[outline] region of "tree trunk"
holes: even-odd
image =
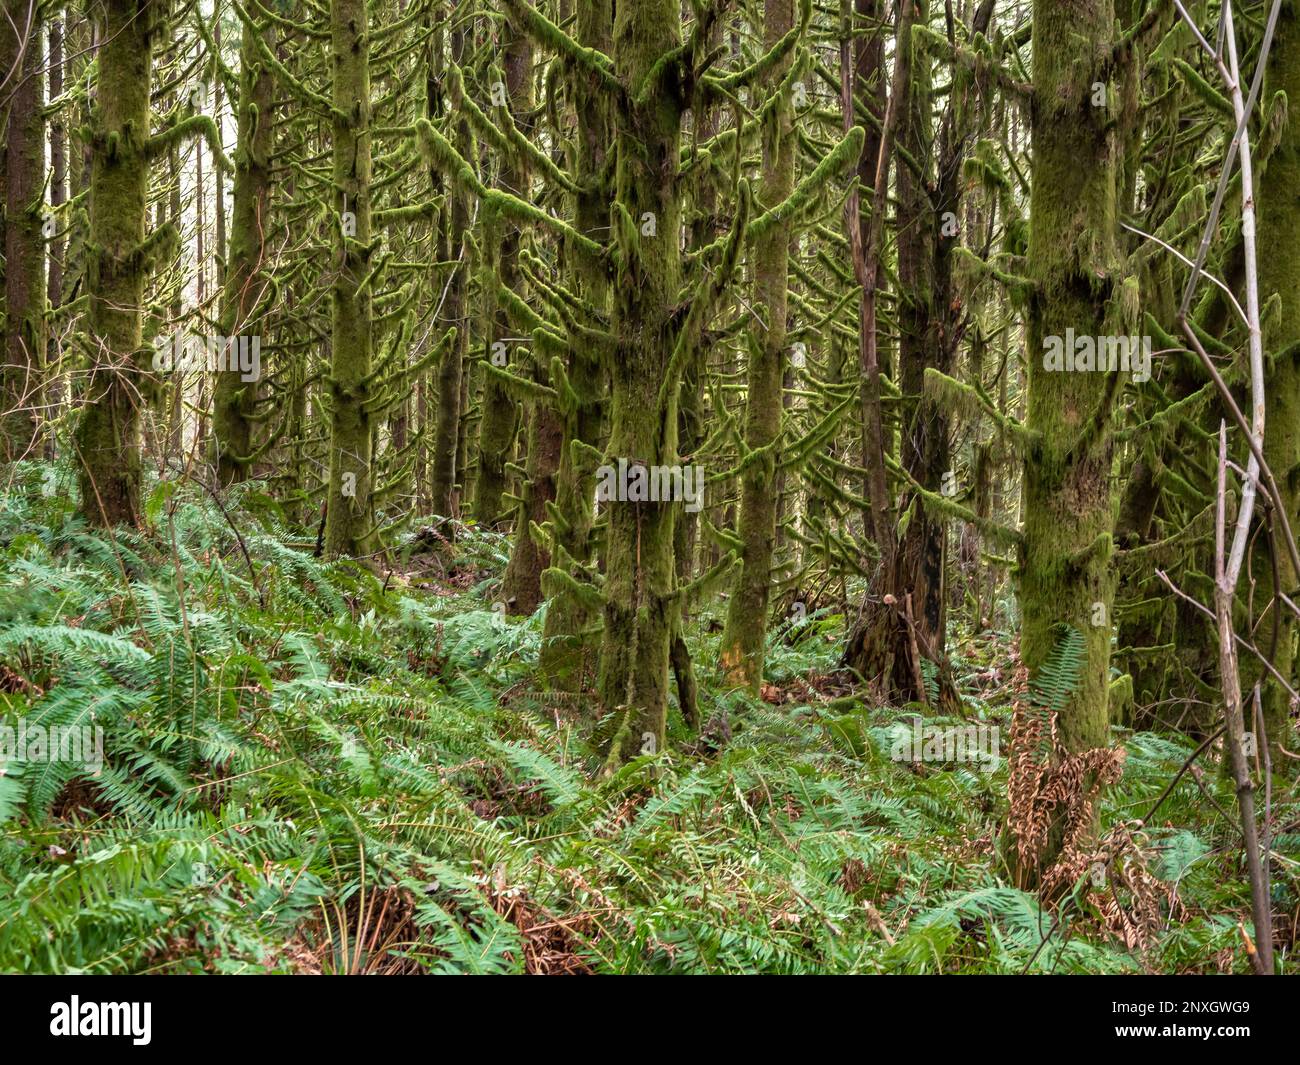
[[[148,177],[147,141],[150,130],[150,96],[153,40],[160,15],[152,0],[101,0],[94,9],[99,41],[97,99],[93,113],[90,200],[90,234],[86,254],[91,374],[76,435],[83,512],[91,523],[102,526],[139,522],[142,471],[140,449],[141,413],[149,387],[149,364],[142,351],[142,309],[146,268],[141,253],[145,238]]]
[[[271,26],[255,31],[246,23],[243,28],[232,217],[223,297],[222,336],[260,338],[269,291],[267,234],[270,230],[270,161],[274,139],[274,77],[260,56],[253,34],[259,32],[267,48],[274,48],[274,30]],[[243,480],[249,475],[253,456],[254,412],[258,394],[258,381],[243,381],[240,374],[225,372],[215,375],[213,421],[219,479],[224,485]]]
[[[57,213],[67,199],[67,138],[62,109],[51,115],[49,131],[50,179],[49,200],[55,228],[47,243],[47,306],[51,314],[62,305],[66,242],[69,220]],[[63,390],[59,341],[52,327],[47,327],[45,384],[48,415],[51,420],[57,419],[63,400]],[[48,30],[49,101],[53,101],[62,96],[64,79],[64,23],[57,10]],[[52,433],[46,437],[46,459],[54,459],[57,445]]]
[[[682,102],[675,86],[667,85],[636,100],[626,97],[615,120],[617,160],[614,230],[619,273],[614,282],[615,349],[612,368],[612,422],[608,458],[648,466],[676,464],[676,391],[669,374],[681,280],[679,171]],[[674,589],[673,530],[676,502],[609,502],[606,541],[605,625],[601,655],[600,694],[606,710],[620,713],[623,726],[610,759],[629,759],[641,750],[662,748],[665,736],[670,637]],[[680,11],[677,0],[645,0],[617,7],[613,39],[615,68],[624,86],[639,86],[664,56],[680,45]],[[668,410],[660,408],[661,389],[667,390]]]
[[[792,226],[785,220],[765,230],[752,247],[754,270],[754,309],[763,321],[758,336],[751,339],[747,381],[745,444],[753,453],[741,474],[741,504],[738,529],[742,545],[742,568],[734,585],[720,648],[720,664],[729,682],[756,692],[762,680],[773,553],[779,496],[776,490],[777,445],[781,434],[788,297],[788,263]],[[793,110],[788,90],[769,114],[763,128],[763,170],[760,197],[764,209],[785,201],[794,186],[794,159]],[[794,0],[764,0],[764,45],[772,48],[794,25]],[[776,65],[768,76],[768,88],[775,92],[789,69],[789,60]]]
[[[330,474],[324,549],[329,557],[366,553],[373,541],[372,468],[372,414],[366,407],[374,392],[370,377],[372,354],[372,298],[370,288],[361,289],[362,280],[368,280],[372,256],[369,39],[366,0],[331,0],[331,40],[333,63],[333,183],[336,230],[335,276],[332,287],[332,326]]]
[[[494,527],[506,511],[503,499],[507,484],[506,468],[518,431],[520,416],[519,404],[492,374],[484,373],[474,514],[481,526]],[[492,311],[492,335],[488,337],[488,360],[502,369],[507,365],[512,348],[510,319],[497,299],[496,285],[516,291],[522,289],[518,260],[521,244],[519,225],[516,221],[498,217],[489,231],[499,227],[499,258],[495,270],[485,275],[485,297]],[[531,82],[531,49],[528,38],[514,27],[508,30],[504,50],[506,105],[517,124],[532,105]],[[503,154],[497,182],[506,192],[527,197],[528,169],[512,152]]]
[[[556,489],[556,512],[552,565],[573,577],[591,559],[592,483],[595,463],[584,449],[596,446],[603,424],[602,395],[610,352],[593,349],[592,343],[576,335],[570,336],[567,375],[577,403],[564,413]],[[580,191],[575,196],[575,228],[582,234],[598,240],[608,232],[610,191],[606,163],[613,135],[608,106],[601,91],[581,71],[574,73],[573,96],[577,118],[575,176]],[[592,620],[590,611],[566,589],[543,584],[550,593],[539,666],[549,685],[562,690],[577,690],[584,681],[591,642],[585,634]],[[611,293],[603,264],[579,246],[565,247],[566,261],[572,264],[580,297],[598,315],[608,314]],[[582,2],[577,13],[577,39],[583,46],[608,54],[612,51],[612,4]]]
[[[457,262],[448,281],[442,323],[457,329],[456,337],[443,353],[437,369],[437,407],[435,421],[431,483],[432,509],[436,515],[445,518],[459,516],[458,480],[465,472],[459,447],[462,432],[465,364],[469,341],[468,316],[469,280],[473,250],[469,235],[470,207],[467,194],[456,186],[449,191],[450,209],[439,228],[439,260],[448,261],[454,256]],[[427,108],[429,120],[435,121],[439,107],[437,87],[442,75],[441,32],[435,38],[434,68],[429,82]],[[467,120],[455,123],[456,146],[464,159],[473,157],[472,139]],[[463,62],[465,47],[465,28],[458,28],[451,34],[452,62]],[[442,179],[435,169],[431,177],[436,189],[441,187]]]
[[[545,544],[539,544],[533,535],[533,527],[540,528],[548,517],[547,504],[555,502],[556,474],[559,465],[562,431],[559,417],[548,402],[540,402],[534,407],[528,430],[526,481],[522,489],[522,498],[518,507],[512,552],[502,582],[502,598],[510,615],[530,616],[542,601],[541,574],[550,563],[550,556]]]
[[[1045,339],[1131,333],[1126,324],[1107,317],[1107,305],[1123,283],[1116,247],[1116,150],[1108,108],[1092,104],[1093,84],[1108,80],[1108,59],[1115,40],[1112,0],[1035,0],[1033,11],[1032,189],[1028,267],[1033,286],[1028,315],[1028,443],[1024,460],[1023,527],[1019,586],[1023,616],[1020,653],[1032,680],[1058,642],[1063,625],[1083,631],[1086,650],[1077,688],[1058,721],[1062,749],[1069,754],[1107,745],[1111,627],[1090,622],[1094,616],[1110,617],[1112,604],[1111,412],[1122,383],[1120,372],[1059,372],[1044,365]]]
[[[553,403],[546,401],[532,403],[525,437],[526,469],[516,513],[511,557],[503,579],[502,596],[510,613],[529,616],[542,600],[541,573],[550,563],[549,550],[534,538],[533,525],[540,527],[547,519],[547,505],[554,502],[562,436],[561,416]],[[506,50],[507,95],[521,118],[532,108],[530,85],[532,51],[528,38],[512,23]],[[527,167],[520,163],[509,168],[507,192],[526,192],[530,181]],[[535,350],[529,360],[527,372],[540,382],[545,375],[541,353]],[[519,122],[526,137],[531,132],[526,122]]]
[[[16,40],[7,41],[3,51],[13,56],[16,68],[5,67],[0,76],[9,78],[2,109],[7,121],[4,127],[5,177],[4,264],[5,324],[3,383],[0,393],[0,459],[37,458],[38,414],[44,403],[42,375],[45,347],[45,237],[42,213],[45,172],[41,23],[40,6],[32,0],[6,0],[4,25],[0,27],[0,35],[18,34]]]
[[[1289,253],[1263,255],[1259,263],[1261,303],[1276,295],[1281,299],[1281,311],[1267,340],[1267,350],[1276,356],[1266,361],[1265,392],[1276,399],[1269,407],[1263,447],[1265,460],[1274,473],[1292,531],[1300,530],[1300,485],[1295,474],[1300,464],[1300,343],[1300,259]],[[1297,576],[1279,536],[1276,553],[1270,552],[1266,535],[1257,538],[1252,565],[1258,586],[1256,601],[1271,603],[1257,624],[1255,640],[1283,677],[1294,678],[1296,627],[1295,615],[1273,599],[1274,579],[1284,594],[1297,599]],[[1300,121],[1293,119],[1285,123],[1280,143],[1268,163],[1267,180],[1261,183],[1259,195],[1260,229],[1273,249],[1291,248],[1300,237]],[[1268,62],[1265,100],[1282,91],[1293,104],[1300,104],[1300,15],[1293,4],[1282,7]],[[1250,672],[1242,686],[1248,691],[1256,678],[1261,684],[1262,711],[1274,769],[1285,771],[1295,764],[1281,749],[1296,749],[1288,695],[1276,681],[1253,662],[1244,661]],[[1254,723],[1248,718],[1245,731],[1254,731]]]

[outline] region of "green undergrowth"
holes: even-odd
[[[1235,830],[1200,790],[1231,813],[1234,798],[1215,773],[1185,777],[1142,836],[1153,872],[1175,888],[1185,912],[1162,924],[1144,950],[1120,941],[1084,889],[1053,910],[1011,886],[997,843],[1006,815],[1006,750],[992,773],[973,765],[911,765],[889,757],[917,708],[868,708],[832,683],[844,618],[820,613],[776,629],[763,701],[722,690],[711,666],[718,633],[706,608],[690,628],[707,727],[693,737],[673,710],[669,752],[638,758],[612,777],[600,777],[600,722],[584,699],[543,694],[532,684],[543,619],[503,619],[489,605],[508,545],[501,537],[466,527],[435,564],[416,568],[415,542],[395,573],[314,559],[309,534],[291,527],[255,485],[215,502],[194,488],[154,487],[145,532],[92,533],[77,519],[62,483],[20,466],[0,516],[0,714],[7,725],[102,728],[103,764],[11,757],[0,776],[0,970],[26,972],[859,972],[863,973],[1245,971],[1238,923],[1249,913]],[[1181,737],[1128,733],[1124,779],[1103,798],[1102,827],[1144,816],[1193,747]],[[1006,727],[1010,708],[990,678],[1009,671],[1006,640],[962,641],[955,658],[972,719]],[[1296,856],[1295,805],[1279,790],[1277,852]],[[1274,891],[1279,914],[1296,909],[1291,859],[1280,857]]]

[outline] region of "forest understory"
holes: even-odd
[[[920,705],[884,705],[856,696],[857,681],[839,666],[847,619],[833,603],[773,628],[756,698],[701,670],[701,730],[669,713],[670,753],[640,755],[608,773],[593,692],[560,697],[535,683],[544,612],[517,620],[491,608],[510,550],[506,536],[464,527],[453,544],[426,528],[403,539],[399,562],[381,572],[322,562],[256,485],[240,490],[219,509],[199,490],[153,489],[144,533],[95,534],[74,516],[61,482],[43,494],[43,467],[27,465],[6,497],[0,601],[3,700],[49,726],[91,710],[104,731],[103,767],[90,775],[69,762],[9,767],[0,780],[0,962],[7,971],[142,973],[1015,973],[1248,972],[1249,901],[1231,783],[1209,763],[1168,787],[1197,745],[1169,730],[1116,732],[1127,755],[1122,779],[1096,801],[1098,825],[1112,852],[1072,873],[1068,890],[1050,905],[1021,887],[999,846],[1010,817],[1007,750],[966,763],[899,759],[921,713],[929,725],[1010,727],[1013,710],[1029,700],[1013,637],[1000,614],[984,632],[953,631],[952,660],[964,717],[935,717]],[[686,637],[698,661],[716,660],[724,600],[694,613]],[[1278,955],[1293,950],[1299,901],[1293,875],[1274,884]],[[1284,856],[1300,845],[1300,803],[1276,794],[1274,848]]]
[[[0,0],[0,973],[438,973],[1289,974],[1300,915],[1300,119],[1300,0]]]

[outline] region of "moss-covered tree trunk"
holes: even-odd
[[[1108,622],[1112,605],[1111,413],[1122,382],[1120,372],[1072,372],[1047,368],[1044,359],[1047,338],[1129,335],[1132,322],[1124,320],[1116,241],[1117,154],[1110,108],[1094,105],[1094,84],[1108,82],[1115,30],[1112,0],[1035,0],[1033,11],[1032,189],[1028,266],[1032,287],[1028,318],[1028,441],[1023,464],[1023,537],[1019,561],[1019,588],[1023,615],[1020,654],[1032,680],[1061,638],[1062,625],[1080,629],[1086,640],[1077,686],[1058,722],[1063,751],[1075,753],[1107,745],[1111,628]]]
[[[483,377],[474,504],[474,516],[481,525],[494,526],[509,510],[503,498],[508,484],[507,470],[520,422],[519,404],[506,388],[489,372]],[[518,291],[522,287],[518,260],[521,247],[520,225],[510,218],[494,217],[490,231],[499,228],[499,237],[492,242],[500,248],[495,270],[486,274],[484,287],[488,305],[493,308],[491,334],[486,338],[489,361],[504,369],[512,349],[510,320],[505,308],[496,298],[495,285]],[[531,49],[528,38],[508,23],[504,50],[505,76],[505,105],[518,124],[532,106],[531,77]],[[498,185],[507,192],[527,198],[528,168],[515,153],[505,153],[499,163]]]
[[[924,380],[927,368],[949,376],[955,369],[965,310],[954,285],[953,258],[960,241],[959,221],[963,216],[961,174],[975,106],[973,85],[954,65],[946,108],[936,140],[930,141],[932,83],[930,62],[920,61],[914,64],[913,102],[902,144],[917,160],[936,157],[933,185],[927,171],[919,177],[906,167],[899,177],[899,198],[911,200],[915,212],[905,219],[900,206],[900,377],[904,394],[915,403],[902,438],[901,462],[912,478],[932,494],[957,495],[961,488],[951,458],[951,418],[945,406],[925,393]],[[946,681],[947,572],[946,559],[948,520],[919,498],[902,539],[899,590],[910,594],[919,653],[939,665]],[[910,228],[920,237],[912,285],[903,283],[903,234]],[[986,34],[994,4],[982,3],[972,17],[971,34]]]
[[[5,171],[4,271],[5,319],[3,386],[0,390],[0,458],[36,457],[37,416],[43,404],[44,318],[45,303],[44,242],[42,213],[45,178],[41,22],[40,6],[27,0],[7,0],[0,35],[19,35],[3,49],[17,60],[16,70],[4,69],[9,82],[3,99]]]
[[[274,140],[274,76],[259,54],[255,37],[259,33],[268,49],[274,49],[274,27],[259,30],[245,23],[241,43],[240,93],[237,103],[237,139],[232,214],[225,273],[221,324],[224,337],[257,337],[265,352],[262,329],[270,293],[266,257],[268,252],[271,157]],[[243,381],[240,374],[226,372],[215,375],[213,407],[213,423],[219,479],[224,485],[243,480],[249,475],[254,450],[254,416],[258,392],[258,381]]]
[[[437,368],[437,403],[432,454],[431,499],[433,512],[442,517],[458,516],[460,497],[457,489],[464,472],[458,444],[462,430],[465,360],[470,334],[467,324],[470,274],[474,249],[469,231],[470,205],[467,191],[455,186],[449,192],[450,206],[440,218],[439,235],[439,259],[444,262],[457,259],[448,282],[443,312],[443,324],[457,328],[457,335],[444,351]],[[426,102],[429,120],[435,122],[440,103],[438,87],[442,81],[442,31],[436,31]],[[472,137],[467,119],[455,123],[456,146],[466,159],[472,157]],[[459,27],[451,37],[451,59],[458,64],[464,60],[465,30]],[[442,188],[442,177],[432,167],[431,178],[436,192]]]
[[[530,616],[542,601],[541,574],[550,563],[549,551],[544,541],[539,543],[537,531],[548,518],[548,505],[554,502],[562,438],[561,419],[552,404],[540,402],[534,406],[528,425],[526,472],[517,514],[511,555],[502,582],[502,597],[510,614]]]
[[[844,122],[853,123],[862,109],[871,117],[865,124],[866,138],[857,169],[859,188],[869,193],[873,191],[880,152],[888,95],[885,43],[888,30],[889,4],[884,0],[841,0],[842,14],[846,22],[842,63],[851,63],[850,83],[851,104]],[[871,419],[865,413],[872,403],[870,375],[863,371],[860,344],[858,361],[860,404],[864,413],[860,419],[861,465],[865,471],[872,468]],[[861,496],[866,503],[862,516],[864,541],[875,540],[875,519],[871,509],[871,474],[864,472],[861,483]],[[864,233],[869,231],[873,206],[871,197],[859,194],[858,224]],[[859,331],[863,328],[861,310],[865,300],[860,300]]]
[[[517,506],[511,555],[503,580],[502,596],[510,613],[530,616],[542,600],[541,574],[550,563],[549,548],[535,533],[548,518],[548,506],[554,503],[563,432],[561,415],[555,403],[544,400],[531,403],[525,440],[526,466]],[[531,84],[532,50],[528,37],[511,21],[511,35],[505,51],[507,93],[519,115],[518,122],[525,136],[535,136],[530,128],[532,103]],[[512,191],[527,193],[529,179],[528,168],[520,163],[511,168]],[[540,381],[546,376],[541,351],[534,351],[529,360],[527,372]]]
[[[363,554],[373,541],[372,468],[372,412],[366,407],[375,394],[370,378],[372,357],[371,226],[371,161],[369,47],[366,0],[330,0],[333,118],[332,122],[334,221],[336,229],[332,287],[332,358],[330,371],[331,431],[325,550],[330,556]]]
[[[603,422],[602,399],[610,353],[574,332],[568,339],[567,374],[574,402],[564,409],[559,467],[557,471],[552,565],[573,577],[591,557],[593,447],[597,444]],[[576,231],[594,240],[608,233],[611,191],[607,159],[613,143],[609,104],[593,73],[580,69],[574,71],[572,96],[576,119],[574,218]],[[583,683],[592,640],[586,635],[593,613],[574,593],[544,580],[543,588],[550,593],[539,666],[549,685],[573,691]],[[569,241],[564,250],[582,300],[598,316],[608,315],[610,291],[604,263],[589,251]],[[610,4],[581,3],[576,13],[576,37],[580,44],[607,55],[612,52],[613,10]]]
[[[58,213],[67,199],[67,127],[62,109],[50,116],[48,136],[50,168],[49,203],[57,227],[49,238],[47,246],[47,307],[51,314],[62,305],[68,222]],[[48,99],[52,101],[62,97],[64,81],[64,24],[61,12],[57,9],[48,29]],[[54,328],[46,328],[45,388],[47,408],[51,419],[58,418],[64,397],[59,346]],[[45,441],[46,459],[53,459],[55,452],[55,441],[51,433]]]
[[[933,135],[931,61],[918,47],[914,53],[905,114],[900,125],[900,145],[923,168],[919,174],[906,164],[898,167],[899,321],[899,381],[910,408],[901,437],[900,459],[905,470],[926,489],[935,493],[955,489],[955,480],[942,481],[949,470],[949,419],[942,407],[923,396],[925,371],[929,366],[950,374],[956,343],[944,330],[955,325],[945,317],[952,272],[946,255],[952,240],[940,244],[946,216],[959,217],[959,203],[937,203],[930,190],[939,191],[927,161],[935,156],[936,139]],[[946,520],[934,512],[914,493],[908,493],[909,505],[913,507],[896,559],[895,595],[909,597],[910,629],[922,657],[932,662],[941,657],[945,640],[946,608],[944,592]],[[910,698],[926,701],[926,693],[907,683]],[[953,193],[956,175],[950,172],[943,177],[948,193]],[[929,3],[920,3],[921,25],[928,16]],[[907,680],[919,673],[919,663],[907,672]]]
[[[643,0],[616,8],[613,43],[615,70],[628,91],[615,118],[617,163],[613,229],[617,272],[613,288],[615,347],[612,368],[612,424],[607,459],[648,466],[673,466],[677,460],[676,382],[669,379],[681,280],[679,171],[682,110],[681,87],[661,61],[680,44],[680,8],[676,0]],[[620,713],[624,725],[613,757],[630,757],[645,747],[661,747],[665,736],[669,655],[674,593],[673,524],[677,502],[609,501],[606,540],[605,626],[600,665],[600,695],[606,709]],[[652,71],[663,80],[657,86],[643,86]]]
[[[5,425],[10,411],[10,391],[12,383],[8,374],[0,364],[0,460],[7,454],[6,431]],[[0,68],[6,71],[13,70],[18,60],[18,37],[5,27],[0,27]],[[7,210],[6,152],[0,144],[0,252],[3,253],[3,235]],[[0,322],[5,312],[5,287],[3,258],[0,254]],[[0,133],[4,132],[3,116],[0,112]]]
[[[707,437],[704,389],[710,346],[706,340],[698,357],[691,360],[684,369],[678,410],[679,451],[686,459],[695,456]],[[703,247],[718,235],[719,217],[719,181],[705,180],[698,183],[694,195],[694,219],[691,224],[690,247]],[[679,584],[689,584],[695,575],[697,548],[702,514],[683,512],[677,516],[674,532],[674,547]],[[719,134],[722,110],[717,101],[702,101],[693,112],[693,137],[701,143]],[[719,21],[710,34],[710,48],[722,45],[724,25]],[[683,618],[694,608],[690,592],[680,605]]]
[[[950,459],[951,418],[943,405],[924,392],[927,369],[951,375],[957,356],[964,309],[953,285],[953,254],[960,238],[962,168],[973,100],[970,80],[954,68],[947,109],[934,136],[932,59],[914,43],[909,76],[900,100],[897,230],[899,378],[906,409],[905,431],[901,435],[900,463],[910,479],[931,494],[955,495],[959,487]],[[870,598],[864,617],[850,641],[849,663],[866,677],[887,673],[885,689],[897,699],[930,702],[935,693],[946,710],[954,707],[955,691],[945,657],[947,614],[947,519],[918,492],[909,489],[902,501],[905,526],[883,596]],[[990,3],[979,6],[972,23],[972,33],[985,33],[992,10]],[[928,20],[928,3],[917,6],[919,25]],[[927,693],[926,670],[933,680]]]
[[[850,202],[848,222],[855,275],[861,287],[858,311],[859,400],[863,435],[865,530],[880,555],[859,621],[849,633],[843,661],[865,679],[879,682],[881,697],[889,697],[900,686],[895,678],[901,674],[905,693],[923,687],[919,679],[909,682],[919,667],[912,652],[910,605],[898,596],[900,547],[889,494],[887,467],[893,432],[886,427],[882,384],[886,371],[881,358],[881,340],[887,333],[878,319],[879,293],[883,279],[885,203],[891,160],[896,165],[900,226],[910,216],[913,224],[900,236],[898,258],[901,305],[928,308],[929,293],[920,291],[923,280],[928,283],[931,265],[925,258],[926,231],[919,232],[922,190],[906,167],[917,164],[915,154],[894,160],[896,140],[901,136],[904,153],[912,141],[928,140],[929,114],[922,117],[918,109],[928,103],[927,75],[918,94],[913,79],[913,26],[925,9],[907,5],[899,10],[891,94],[866,188],[872,192],[872,206],[865,223],[853,214],[853,198]],[[848,71],[841,71],[844,121],[849,122]],[[854,70],[855,81],[864,74],[860,68]]]
[[[1261,236],[1276,253],[1264,255],[1259,262],[1261,302],[1278,296],[1282,310],[1265,342],[1267,351],[1265,391],[1269,399],[1263,454],[1276,479],[1292,531],[1300,530],[1300,257],[1293,250],[1300,239],[1300,115],[1300,13],[1294,3],[1283,4],[1268,62],[1266,97],[1284,91],[1292,109],[1259,191],[1259,225]],[[1299,577],[1279,536],[1275,553],[1262,535],[1256,542],[1253,565],[1257,581],[1256,601],[1271,603],[1257,625],[1254,639],[1280,674],[1295,683],[1297,625],[1293,613],[1273,600],[1274,583],[1296,602]],[[1288,694],[1272,676],[1243,656],[1249,675],[1245,681],[1259,680],[1264,721],[1274,770],[1290,770],[1294,764],[1280,749],[1295,750],[1295,727],[1291,720]]]
[[[448,222],[441,227],[444,236],[439,245],[449,251],[455,246],[453,234],[459,234],[458,260],[453,277],[448,285],[444,319],[458,324],[457,336],[445,349],[438,363],[436,375],[437,403],[434,424],[431,470],[431,506],[435,514],[446,518],[459,515],[459,477],[462,472],[458,463],[458,443],[463,412],[462,403],[464,365],[469,331],[464,328],[470,266],[471,247],[467,238],[468,205],[464,197],[453,190]]]
[[[762,324],[749,344],[744,441],[751,454],[741,473],[741,504],[738,527],[741,544],[742,567],[733,587],[720,648],[720,664],[729,681],[757,692],[762,677],[779,494],[776,485],[777,450],[782,424],[791,226],[787,220],[765,228],[752,247],[754,278],[753,307]],[[769,91],[780,91],[763,120],[763,168],[760,197],[762,207],[770,208],[786,200],[794,186],[795,141],[790,90],[778,90],[789,68],[789,59],[775,65],[768,75]],[[764,45],[770,49],[794,26],[794,0],[764,0]]]
[[[176,455],[183,452],[184,413],[187,373],[182,370],[170,374],[168,379],[162,377],[152,383],[154,403],[168,402],[169,409],[166,421],[166,446],[169,454]],[[165,220],[179,233],[184,227],[181,187],[182,171],[180,145],[174,142],[167,149],[167,177],[169,188],[166,205],[160,202],[156,208],[159,225]],[[179,322],[184,312],[184,292],[181,285],[174,288],[169,308],[172,319]]]
[[[145,243],[152,48],[158,25],[157,5],[150,0],[101,0],[91,9],[100,43],[95,107],[92,113],[92,151],[90,189],[90,231],[86,249],[90,375],[75,438],[83,512],[91,523],[106,526],[139,521],[142,466],[140,443],[142,406],[147,402],[150,361],[142,350],[142,317],[147,255]]]

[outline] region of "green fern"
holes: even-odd
[[[1075,627],[1063,624],[1058,627],[1058,638],[1049,654],[1030,680],[1030,699],[1033,704],[1054,713],[1062,712],[1079,685],[1081,671],[1086,658],[1086,642],[1083,633]]]

